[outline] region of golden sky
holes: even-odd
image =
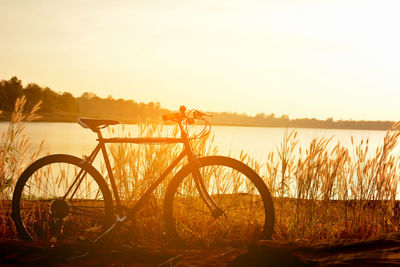
[[[332,1],[310,0],[251,0],[241,1],[201,0],[164,0],[104,1],[0,0],[0,79],[8,79],[15,75],[25,83],[34,82],[57,91],[68,91],[78,96],[85,91],[91,91],[102,97],[127,98],[140,102],[159,101],[164,108],[177,109],[181,104],[202,110],[244,112],[251,114],[262,113],[288,114],[291,118],[306,117],[343,119],[400,120],[400,37],[398,28],[400,24],[400,1],[336,0]]]

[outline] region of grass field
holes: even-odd
[[[399,175],[399,156],[392,153],[397,144],[400,132],[390,130],[376,151],[370,151],[367,139],[346,148],[339,143],[329,146],[333,140],[327,138],[319,138],[312,141],[307,149],[297,147],[298,141],[296,131],[288,131],[277,150],[265,156],[265,162],[253,161],[250,155],[241,154],[239,158],[258,172],[268,187],[274,199],[276,218],[275,231],[272,239],[283,240],[359,240],[379,237],[394,232],[398,232],[400,228],[398,195]],[[171,162],[176,157],[179,150],[177,146],[136,146],[127,144],[110,145],[110,153],[119,191],[125,206],[130,207],[151,183]],[[18,237],[10,215],[10,197],[16,180],[27,164],[37,158],[39,150],[28,159],[24,158],[29,142],[29,137],[24,135],[24,121],[34,120],[36,108],[28,113],[23,110],[23,99],[17,106],[8,131],[2,135],[0,162],[0,182],[2,193],[0,223],[0,237],[14,238]],[[162,200],[169,181],[173,176],[169,176],[154,193],[152,199],[138,215],[131,233],[134,238],[147,245],[154,246],[164,245],[168,243],[163,222]],[[218,155],[218,148],[214,147],[212,136],[193,143],[194,149],[203,155]],[[163,131],[161,124],[142,123],[139,128],[140,136],[160,136]],[[233,234],[223,237],[235,240],[240,236],[252,235],[257,231],[256,227],[243,227],[240,232],[229,231]],[[221,179],[218,184],[239,188],[244,185]],[[207,220],[196,222],[198,229],[208,229]],[[249,219],[248,214],[239,214],[239,208],[234,217],[243,217],[243,222]],[[227,195],[223,201],[231,200]],[[205,181],[214,186],[215,182]]]

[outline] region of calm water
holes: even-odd
[[[274,151],[279,147],[285,133],[289,129],[279,128],[245,127],[227,126],[213,126],[211,130],[215,137],[215,145],[217,145],[221,154],[225,155],[230,154],[234,157],[238,157],[241,151],[247,153],[254,159],[264,162],[269,152]],[[84,129],[77,123],[38,123],[27,123],[26,129],[25,133],[30,137],[34,148],[38,146],[43,139],[45,142],[45,153],[64,153],[79,156],[83,154],[89,154],[96,144],[96,135],[88,129]],[[339,140],[342,145],[347,146],[351,146],[351,136],[353,136],[355,143],[368,138],[370,143],[370,151],[374,151],[378,145],[382,145],[385,131],[358,130],[302,129],[296,129],[298,134],[299,146],[306,148],[315,137],[329,137],[333,136],[331,143],[332,148]],[[124,131],[121,126],[112,127],[116,134],[111,134],[105,129],[105,136],[126,136],[129,132],[131,136],[136,136],[138,132],[137,125],[126,125]],[[7,129],[8,123],[0,122],[0,133]],[[166,128],[166,135],[170,134],[172,130],[171,126]]]

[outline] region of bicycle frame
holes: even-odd
[[[179,125],[181,132],[181,138],[157,138],[153,137],[145,138],[103,138],[101,131],[97,128],[94,132],[98,135],[98,144],[89,156],[83,159],[84,163],[91,165],[94,161],[100,151],[101,151],[110,181],[112,190],[116,204],[117,222],[122,222],[127,218],[131,218],[135,213],[141,209],[150,195],[167,176],[179,163],[187,155],[189,165],[193,175],[197,189],[201,198],[212,212],[214,214],[218,213],[219,209],[216,204],[207,191],[200,173],[198,160],[191,147],[187,133],[180,122]],[[180,143],[184,145],[184,149],[178,156],[150,186],[132,207],[128,210],[127,214],[123,214],[123,212],[120,198],[112,170],[110,161],[107,154],[106,145],[110,143],[150,144],[175,144]],[[80,172],[71,186],[64,196],[64,200],[75,185],[77,183],[78,183],[71,195],[73,196],[83,179],[82,175],[83,171]],[[115,224],[109,229],[110,230],[115,227]]]
[[[13,193],[11,214],[18,232],[23,239],[53,242],[58,241],[82,241],[82,249],[87,253],[98,244],[105,247],[118,238],[118,244],[132,238],[140,242],[146,235],[141,234],[142,225],[152,221],[161,214],[165,231],[173,245],[221,245],[226,243],[247,245],[256,240],[271,237],[274,225],[274,208],[272,198],[264,181],[252,168],[239,160],[227,156],[207,155],[203,157],[198,155],[197,147],[203,148],[204,144],[191,142],[210,134],[211,123],[203,117],[208,115],[194,109],[187,112],[185,107],[181,105],[179,113],[172,113],[161,117],[166,122],[171,121],[178,124],[181,136],[172,136],[168,138],[142,137],[135,138],[131,136],[110,138],[102,135],[104,127],[120,124],[117,120],[99,119],[83,117],[78,118],[79,125],[97,134],[94,138],[97,142],[86,156],[81,157],[65,154],[48,155],[32,163],[19,177]],[[162,164],[155,162],[156,172],[146,171],[154,156],[158,156],[154,150],[133,152],[132,156],[143,156],[133,168],[139,169],[125,172],[146,177],[124,177],[119,179],[119,168],[114,169],[113,163],[117,164],[120,160],[114,158],[113,148],[121,149],[128,147],[114,144],[129,144],[129,148],[136,148],[136,144],[174,144],[173,152],[161,156]],[[200,120],[205,126],[188,137],[188,126]],[[164,204],[161,212],[154,213],[148,205],[149,201]],[[128,181],[126,196],[118,184]],[[166,189],[163,199],[157,192],[165,185]],[[142,185],[129,183],[129,178],[146,183]],[[96,169],[101,161],[101,167],[105,166],[103,175]],[[154,151],[150,157],[141,153]],[[27,209],[34,209],[33,213],[26,212]],[[103,160],[98,155],[103,153]],[[108,153],[112,154],[110,159]]]

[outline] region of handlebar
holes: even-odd
[[[186,113],[186,107],[182,105],[181,107],[180,105],[180,112],[176,113],[172,113],[164,115],[163,115],[162,119],[165,121],[173,121],[180,122],[186,119],[190,125],[191,124],[194,123],[194,120],[199,119],[204,120],[203,116],[213,116],[208,114],[207,114],[195,109],[191,110],[190,111]]]
[[[180,105],[180,112],[163,115],[162,119],[165,121],[173,121],[178,123],[180,127],[181,131],[183,131],[187,134],[188,130],[187,126],[194,123],[196,119],[197,120],[202,120],[205,124],[203,130],[199,133],[193,137],[189,138],[190,139],[196,139],[201,138],[209,134],[211,126],[208,120],[207,120],[202,116],[212,116],[212,115],[204,113],[195,109],[190,110],[186,113],[186,107],[182,105],[181,107]]]

